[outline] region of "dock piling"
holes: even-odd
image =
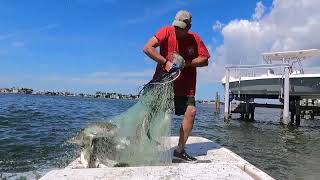
[[[229,111],[230,113],[229,108],[230,110],[229,105],[229,85],[230,71],[228,68],[226,71],[226,76],[225,91],[225,102],[224,107],[225,105],[224,112],[224,121],[228,121],[229,119]]]
[[[220,110],[220,97],[218,92],[216,92],[215,104],[215,108],[216,112],[218,112],[219,114]]]
[[[289,104],[290,118],[290,124],[292,127],[295,122],[296,110],[296,99],[293,98],[289,100]]]
[[[296,102],[296,107],[295,105],[296,109],[296,126],[300,126],[300,116],[301,118],[300,112],[301,114],[300,107],[300,99],[297,99]]]
[[[250,114],[250,120],[252,121],[256,120],[254,118],[255,110],[252,110]]]
[[[249,109],[250,103],[249,105],[249,100],[246,96],[245,101],[245,120],[249,120],[249,111],[250,113]]]
[[[286,67],[283,69],[285,70],[284,87],[284,102],[283,117],[282,122],[284,125],[288,125],[289,121],[289,88],[290,84],[289,79],[289,69],[290,68]]]

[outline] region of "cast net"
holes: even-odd
[[[82,147],[81,161],[87,163],[87,167],[97,167],[102,165],[109,166],[129,166],[152,165],[166,165],[171,163],[170,143],[168,138],[170,135],[170,130],[171,118],[174,106],[173,95],[173,88],[172,81],[179,76],[180,70],[162,74],[162,77],[151,81],[145,85],[140,94],[139,101],[125,112],[109,120],[110,121],[91,125],[79,133],[72,141],[81,145]],[[185,60],[180,56],[174,53],[173,60],[178,65],[183,66]]]

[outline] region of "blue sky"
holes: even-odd
[[[189,10],[193,15],[193,26],[191,30],[199,34],[212,51],[223,43],[224,39],[220,31],[215,31],[212,26],[218,21],[225,25],[236,19],[251,19],[258,1],[252,0],[207,0],[179,1],[175,0],[153,1],[97,0],[63,0],[59,1],[53,0],[30,0],[26,1],[18,0],[0,0],[0,87],[10,87],[15,86],[33,88],[37,90],[65,90],[73,92],[80,92],[93,93],[99,90],[109,92],[114,91],[122,93],[129,93],[136,94],[141,86],[151,78],[155,63],[146,57],[142,52],[143,45],[161,26],[171,24],[176,12],[181,9]],[[216,91],[223,92],[221,84],[216,81],[209,81],[205,83],[198,83],[197,94],[197,99],[213,99]],[[265,6],[267,11],[271,10],[272,0],[261,1]],[[210,64],[216,60],[213,53]],[[202,78],[200,73],[198,78]]]

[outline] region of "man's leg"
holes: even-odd
[[[177,150],[179,153],[183,150],[188,138],[191,133],[193,126],[196,113],[196,107],[192,105],[188,105],[186,111],[184,115],[183,121],[181,125],[180,130],[179,142]]]
[[[180,136],[178,145],[177,149],[173,152],[174,159],[178,159],[186,161],[196,161],[197,159],[187,154],[184,148],[188,138],[191,133],[193,126],[196,114],[195,101],[194,97],[179,96],[175,96],[175,114],[179,116],[184,114],[184,116],[180,129]]]

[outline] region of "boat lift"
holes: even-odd
[[[282,79],[284,79],[284,83],[282,83],[282,87],[279,93],[280,97],[283,101],[283,105],[276,105],[272,108],[283,108],[283,115],[282,122],[285,126],[289,124],[289,109],[290,103],[296,102],[293,105],[295,108],[291,114],[291,123],[293,123],[294,115],[296,116],[296,125],[299,126],[300,122],[300,99],[293,99],[293,101],[289,100],[290,94],[290,74],[296,73],[293,71],[295,63],[299,65],[297,73],[304,74],[304,71],[302,66],[301,61],[307,59],[307,58],[320,57],[320,49],[312,49],[308,50],[290,51],[283,52],[263,53],[262,56],[266,64],[254,65],[230,65],[226,66],[225,90],[225,105],[224,118],[226,122],[231,117],[230,102],[231,104],[230,97],[230,74],[231,70],[235,70],[235,71],[243,69],[253,69],[251,70],[260,69],[284,68],[284,71],[281,71]],[[247,118],[249,117],[248,113],[249,105],[249,101],[246,97],[246,102],[244,111],[245,111]],[[254,107],[261,107],[264,105],[259,105],[254,103]],[[240,86],[241,80],[241,74],[238,78]],[[265,95],[267,96],[262,98],[270,98],[270,95]],[[307,107],[301,107],[305,109],[312,107],[305,106]],[[276,62],[279,64],[272,64],[272,62]],[[239,91],[239,97],[240,95],[240,89]],[[300,98],[298,97],[292,97],[295,98]],[[253,109],[253,115],[254,113],[254,108]]]
[[[289,88],[290,84],[289,77],[289,70],[292,66],[288,64],[262,64],[260,65],[232,65],[226,66],[226,74],[225,93],[225,104],[224,119],[227,120],[229,119],[231,114],[230,107],[230,101],[229,97],[230,93],[229,89],[230,71],[230,70],[235,69],[235,70],[244,69],[256,69],[260,68],[264,69],[275,68],[284,68],[284,89],[283,93],[284,99],[283,121],[282,121],[284,125],[290,124],[289,123]]]

